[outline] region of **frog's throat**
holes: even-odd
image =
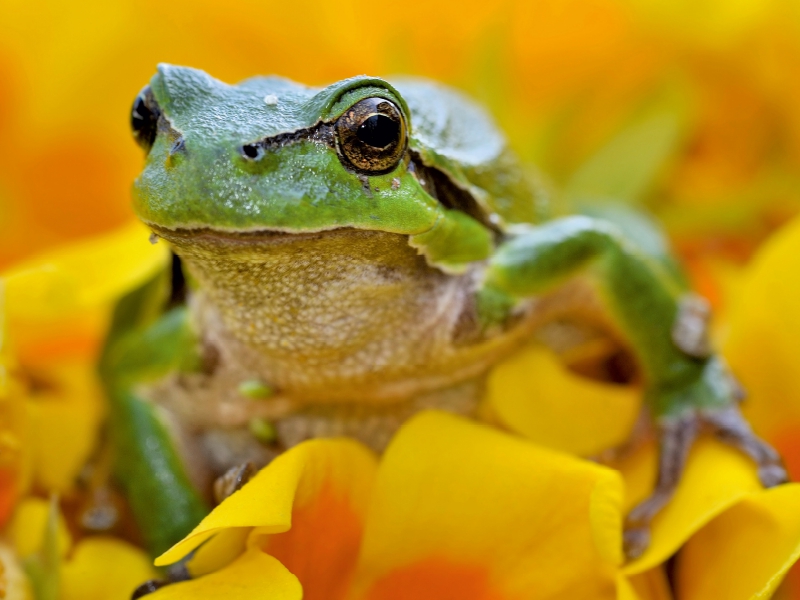
[[[476,315],[475,294],[481,273],[475,271],[454,277],[432,267],[408,243],[408,235],[343,228],[316,233],[288,234],[283,232],[225,235],[214,232],[159,232],[175,247],[197,284],[193,302],[193,316],[205,341],[215,346],[227,368],[236,368],[244,379],[260,378],[288,396],[317,400],[334,399],[398,398],[437,387],[480,373],[518,342],[516,333],[489,338],[482,337]]]

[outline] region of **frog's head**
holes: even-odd
[[[194,69],[163,65],[133,103],[132,122],[135,138],[147,153],[146,166],[134,186],[134,208],[142,220],[173,245],[234,338],[271,355],[276,364],[284,359],[291,362],[269,377],[270,382],[287,388],[301,384],[280,378],[297,377],[336,383],[341,363],[357,364],[372,376],[387,378],[387,365],[408,365],[413,350],[438,327],[447,339],[462,307],[449,305],[466,297],[454,293],[448,277],[489,256],[493,234],[490,224],[442,197],[432,172],[420,159],[429,144],[415,137],[412,114],[400,93],[385,80],[364,76],[347,79],[318,90],[275,77],[257,77],[230,86]],[[406,346],[399,339],[400,332],[406,332]],[[326,379],[324,364],[333,370]]]
[[[383,79],[361,76],[347,79],[322,89],[310,88],[276,77],[256,77],[235,85],[225,84],[196,69],[163,65],[136,99],[131,113],[135,138],[148,154],[145,167],[134,187],[134,207],[140,218],[158,233],[238,235],[303,234],[346,228],[394,233],[415,237],[410,241],[432,261],[447,269],[480,257],[488,251],[488,234],[477,222],[446,210],[410,160],[414,145],[412,116],[399,92]],[[435,237],[447,237],[451,252],[445,257]],[[455,243],[461,237],[469,255]]]

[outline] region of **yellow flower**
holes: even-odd
[[[4,444],[19,455],[13,465],[5,466],[15,454],[0,453],[0,524],[13,503],[5,499],[24,493],[30,484],[41,491],[66,493],[71,489],[76,475],[94,448],[105,405],[94,365],[115,303],[121,295],[164,268],[169,253],[163,245],[154,246],[148,243],[148,230],[137,222],[120,230],[33,257],[2,274],[5,321],[0,367],[3,371],[3,386],[0,390],[0,410],[6,418],[0,421],[0,447]]]
[[[744,410],[756,430],[777,447],[784,458],[791,476],[795,479],[800,478],[800,376],[797,367],[800,332],[800,280],[797,276],[800,271],[800,220],[796,219],[773,236],[759,251],[742,276],[737,288],[738,293],[733,299],[724,351],[734,370],[741,379],[749,394]],[[794,597],[800,597],[800,569],[796,568],[790,582]]]
[[[762,490],[749,459],[717,442],[704,439],[691,453],[687,469],[675,496],[653,523],[652,543],[644,555],[622,569],[641,588],[643,575],[652,584],[653,571],[679,550],[675,579],[679,600],[712,597],[719,600],[769,597],[800,554],[800,485],[791,485],[768,491]],[[571,374],[547,349],[531,347],[499,365],[491,374],[487,394],[488,413],[501,425],[549,447],[588,456],[622,445],[628,438],[640,406],[639,389],[594,381]],[[622,472],[626,485],[624,509],[628,510],[651,493],[656,476],[656,451],[651,443],[605,459]],[[660,598],[656,592],[627,590],[630,598]]]
[[[155,593],[152,600],[172,598],[259,597],[321,599],[349,598],[380,599],[402,598],[479,600],[529,598],[614,598],[616,570],[621,560],[621,487],[619,477],[611,470],[553,452],[456,417],[435,412],[423,414],[406,423],[380,461],[360,444],[347,440],[310,440],[288,451],[216,508],[188,537],[159,558],[157,564],[169,564],[200,547],[189,563],[190,571],[203,575],[191,582],[170,585]]]
[[[620,548],[622,515],[652,477],[652,465],[641,459],[623,469],[630,492],[623,503],[619,476],[611,470],[538,447],[502,433],[447,415],[428,412],[405,424],[380,462],[356,442],[341,440],[309,441],[283,454],[245,486],[218,506],[190,535],[158,559],[156,564],[167,565],[197,550],[187,563],[196,580],[166,586],[153,595],[153,600],[192,598],[239,597],[390,600],[404,598],[468,600],[578,598],[656,600],[670,596],[660,565],[686,543],[678,559],[675,576],[680,600],[768,598],[800,553],[800,484],[762,491],[750,464],[735,452],[711,443],[700,444],[693,454],[685,479],[673,502],[655,522],[651,548],[638,560],[623,567]]]
[[[153,578],[156,574],[145,552],[121,540],[103,536],[92,536],[81,539],[73,546],[66,524],[59,512],[53,513],[54,504],[38,498],[30,498],[21,502],[8,529],[13,548],[6,548],[6,553],[0,552],[0,563],[11,568],[19,564],[25,567],[36,592],[36,600],[129,600],[131,591],[143,580]],[[26,586],[18,584],[19,592],[5,596],[10,600],[22,600],[30,597],[21,589]],[[55,539],[55,556],[47,557],[48,536]]]

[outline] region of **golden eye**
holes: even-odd
[[[360,172],[373,175],[383,174],[394,169],[403,157],[406,148],[407,134],[403,115],[395,104],[388,100],[376,97],[362,100],[352,106],[336,121],[337,146],[343,162]]]

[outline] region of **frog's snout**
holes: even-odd
[[[130,119],[133,135],[138,144],[148,153],[151,149],[156,137],[158,128],[158,122],[161,117],[162,112],[155,98],[149,85],[147,85],[141,91],[135,99],[132,106]]]

